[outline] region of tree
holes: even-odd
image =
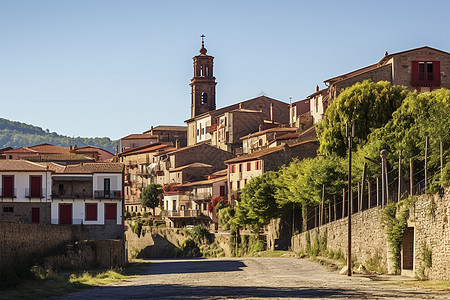
[[[159,204],[161,196],[163,192],[163,189],[161,185],[157,184],[150,184],[142,190],[142,192],[140,195],[142,206],[152,208],[153,210],[153,215],[155,215],[155,209]]]
[[[272,172],[267,172],[260,176],[254,178],[247,183],[241,191],[240,200],[236,207],[236,213],[234,219],[237,224],[241,226],[246,225],[250,225],[255,232],[259,232],[262,227],[268,224],[271,219],[277,216],[278,212],[278,206],[275,197],[277,187],[274,181],[277,176],[277,172],[270,171]]]
[[[318,137],[320,144],[319,153],[323,155],[336,154],[344,158],[346,154],[346,123],[349,121],[355,121],[355,137],[353,141],[355,148],[360,144],[364,144],[368,136],[374,129],[382,127],[392,118],[392,114],[402,103],[409,92],[405,87],[392,85],[386,81],[381,81],[376,83],[366,80],[345,89],[331,104],[326,111],[323,120],[317,126]]]

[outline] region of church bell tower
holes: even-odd
[[[204,35],[202,35],[202,46],[199,51],[200,55],[193,57],[194,75],[190,82],[191,90],[191,119],[206,112],[211,111],[216,109],[215,90],[216,83],[215,78],[213,75],[213,63],[214,57],[206,54],[207,50],[204,46]]]

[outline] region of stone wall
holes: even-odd
[[[91,237],[91,230],[93,226],[70,226],[46,224],[33,224],[9,222],[0,222],[0,278],[12,270],[17,270],[27,268],[32,264],[40,261],[50,254],[59,253],[65,249],[66,244],[72,244],[78,241],[89,240]],[[123,251],[123,242],[121,248],[114,248]]]
[[[50,211],[50,203],[38,202],[2,202],[0,205],[0,222],[15,222],[32,223],[32,208],[39,208],[39,223],[44,223],[49,224],[51,212]],[[9,211],[12,207],[12,212]],[[10,209],[4,209],[9,207]]]
[[[352,255],[359,263],[366,264],[369,259],[374,259],[376,256],[381,257],[380,262],[380,268],[388,270],[387,251],[387,239],[380,221],[382,210],[376,207],[371,209],[353,214],[352,217]],[[340,250],[346,257],[348,241],[347,239],[348,227],[347,217],[294,236],[291,241],[293,252],[306,252],[306,237],[308,232],[312,243],[319,234],[322,237],[326,233],[327,241],[327,249],[336,252]]]
[[[419,196],[415,202],[414,206],[410,208],[410,216],[408,222],[408,227],[403,241],[404,249],[412,248],[412,253],[402,253],[402,274],[437,280],[450,280],[450,188],[446,188],[441,194]],[[382,208],[375,207],[352,215],[352,254],[359,263],[366,264],[369,259],[378,259],[380,267],[386,271],[393,272],[385,231],[381,222]],[[306,237],[309,233],[311,242],[318,236],[323,237],[326,233],[328,250],[340,251],[346,256],[347,250],[347,217],[299,234],[292,237],[292,248],[294,252],[306,252]],[[413,260],[413,270],[405,266],[406,261],[411,255]],[[431,257],[431,265],[426,263],[426,251]]]
[[[410,218],[407,225],[414,228],[414,274],[419,277],[424,276],[434,280],[443,280],[450,281],[450,189],[448,187],[442,195],[424,195],[419,198],[410,214]],[[423,258],[423,253],[424,247],[431,251],[432,264],[431,268],[426,267]]]

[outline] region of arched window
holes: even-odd
[[[204,76],[203,71],[203,65],[201,65],[200,68],[200,77],[203,77]]]
[[[208,100],[207,94],[206,92],[202,92],[201,97],[201,104],[206,104]]]
[[[209,70],[208,66],[205,66],[205,76],[208,77],[209,77]]]

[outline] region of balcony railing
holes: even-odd
[[[166,210],[162,212],[162,216],[173,217],[198,217],[203,216],[203,215],[200,210]]]
[[[101,190],[97,190],[95,191],[94,192],[94,198],[99,199],[121,199],[122,197],[122,191],[120,190],[113,190],[107,191]]]
[[[30,198],[44,198],[46,194],[46,189],[36,189],[26,188],[25,191],[25,197]]]
[[[5,198],[15,198],[17,196],[16,189],[17,188],[10,189],[6,189],[0,188],[0,197]]]
[[[86,193],[88,192],[83,193],[82,191],[81,193],[71,192],[60,191],[52,193],[52,198],[69,199],[92,199],[93,197],[92,193]]]
[[[208,201],[212,199],[212,195],[209,193],[191,193],[190,195],[190,199],[194,201]]]

